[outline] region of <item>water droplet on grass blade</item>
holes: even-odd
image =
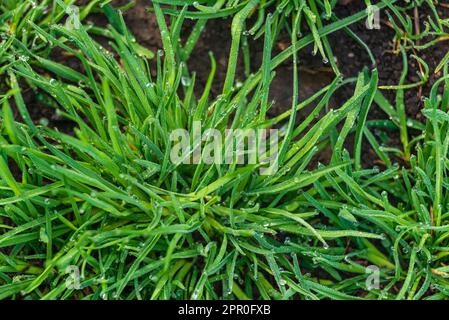
[[[49,122],[49,120],[47,118],[43,117],[39,120],[40,125],[44,126],[48,126]]]
[[[186,87],[190,86],[191,82],[191,79],[189,77],[183,76],[181,78],[181,82],[184,87]]]

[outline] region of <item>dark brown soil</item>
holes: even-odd
[[[381,13],[381,30],[370,30],[366,28],[364,20],[349,27],[368,45],[376,59],[377,67],[379,71],[379,86],[398,85],[402,70],[402,56],[394,42],[395,33],[388,21],[387,14]],[[414,54],[420,57],[428,64],[430,71],[429,81],[421,87],[406,90],[405,94],[407,114],[421,121],[423,116],[419,112],[422,106],[421,96],[427,96],[434,82],[442,74],[435,74],[434,70],[449,49],[449,41],[442,41],[427,49],[419,51],[415,50],[408,52],[409,70],[405,83],[418,83],[419,79],[417,73],[420,69],[418,63],[409,56]],[[368,54],[362,50],[358,44],[348,36],[344,36],[344,30],[332,35],[330,39],[341,68],[345,76],[354,76],[365,66],[371,66]],[[362,1],[354,1],[346,6],[337,6],[336,14],[342,19],[356,12],[363,10],[365,5]],[[425,2],[418,10],[417,23],[421,31],[425,29],[424,23],[428,16],[434,16],[430,8]],[[370,119],[384,119],[385,115],[380,110],[374,109],[370,114]],[[437,5],[437,10],[440,17],[449,17],[449,8]],[[394,102],[394,91],[385,90],[383,93],[389,98],[390,102]],[[414,12],[409,12],[410,16],[414,16]]]
[[[395,32],[389,23],[387,14],[381,13],[381,30],[370,30],[366,28],[365,21],[358,22],[350,27],[367,45],[371,50],[376,60],[376,64],[379,72],[379,86],[385,86],[398,85],[403,68],[402,54],[397,48]],[[440,78],[441,72],[435,75],[434,70],[449,49],[449,42],[441,41],[431,47],[420,51],[414,49],[407,52],[408,60],[408,73],[405,84],[416,83],[420,81],[417,74],[420,70],[419,64],[410,57],[413,53],[421,58],[428,64],[430,76],[428,82],[422,86],[416,87],[405,91],[405,104],[407,116],[420,121],[424,120],[423,116],[420,111],[423,107],[422,98],[428,95],[436,79]],[[371,62],[367,53],[352,39],[344,34],[343,30],[331,35],[330,40],[334,53],[338,60],[339,65],[345,77],[355,76],[365,67],[371,67]],[[336,14],[340,19],[365,9],[365,4],[361,1],[354,1],[345,6],[337,6]],[[424,24],[428,16],[434,16],[430,8],[425,2],[417,11],[416,25],[419,25],[419,30],[425,30]],[[373,150],[365,142],[363,147],[365,151],[364,166],[371,166],[379,163]],[[391,147],[397,147],[401,145],[398,131],[384,130],[388,137],[387,145]],[[368,120],[387,119],[387,115],[377,106],[373,105],[368,116]],[[337,93],[336,99],[342,101],[353,93],[349,87]],[[382,90],[384,94],[393,106],[395,101],[395,90]],[[449,8],[437,5],[437,10],[440,17],[449,17]],[[415,12],[409,12],[410,16],[414,18]],[[410,131],[409,134],[413,136],[416,132]],[[402,159],[396,159],[399,163]],[[428,38],[426,42],[432,39]],[[353,149],[349,146],[349,150]]]

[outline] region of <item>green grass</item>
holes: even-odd
[[[447,135],[449,79],[445,62],[439,67],[443,72],[424,104],[425,123],[407,118],[404,91],[420,84],[406,84],[408,48],[416,39],[404,39],[404,64],[402,81],[395,87],[379,88],[377,68],[363,69],[357,78],[343,79],[334,63],[335,79],[303,102],[298,99],[298,52],[310,44],[333,64],[333,54],[325,36],[343,29],[371,54],[370,50],[348,27],[367,16],[365,11],[341,20],[331,14],[336,1],[246,1],[205,1],[190,7],[166,6],[164,1],[153,1],[152,7],[162,36],[163,50],[154,54],[136,43],[117,9],[94,2],[81,12],[105,14],[111,24],[107,28],[85,25],[74,31],[62,25],[63,1],[51,8],[46,19],[27,0],[16,4],[0,2],[4,21],[15,15],[14,30],[3,38],[0,54],[1,93],[0,134],[0,299],[429,299],[443,299],[448,296],[447,239],[449,235],[447,177],[449,139]],[[182,128],[193,134],[193,121],[201,121],[203,127],[220,130],[281,127],[277,174],[261,176],[258,164],[176,164],[169,161],[172,144],[169,138],[171,131]],[[207,20],[219,17],[233,18],[232,45],[221,96],[211,96],[211,86],[216,77],[216,61],[211,53],[209,79],[199,96],[194,73],[189,70],[189,56]],[[274,117],[268,117],[270,88],[277,66],[290,61],[293,66],[292,108]],[[24,98],[30,91],[74,126],[70,135],[33,120]],[[238,56],[249,54],[244,43],[249,36],[264,40],[263,64],[237,87],[235,81]],[[57,47],[82,65],[79,71],[51,59],[50,52]],[[351,85],[354,94],[335,109],[329,109],[329,101],[337,90]],[[375,150],[382,169],[361,166],[367,142]],[[291,35],[291,46],[276,55],[272,52],[282,28]],[[368,291],[366,285],[368,265],[378,266],[380,287]],[[198,19],[187,44],[178,41],[185,18]],[[401,147],[383,146],[381,131],[389,129],[400,135]],[[404,9],[387,1],[377,4],[381,9],[388,6],[406,28],[408,24]],[[80,270],[80,290],[66,285],[71,268]],[[385,112],[387,120],[367,120],[374,103]],[[329,148],[333,152],[328,164],[316,164],[315,157]],[[394,90],[397,98],[392,106],[380,89]],[[109,52],[94,39],[100,34],[109,40]],[[443,21],[436,19],[434,35],[443,36]],[[248,33],[246,24],[252,14],[259,17]],[[311,110],[304,121],[297,122],[297,112]],[[419,80],[426,84],[430,76],[427,67]],[[353,150],[346,150],[348,138],[354,137]],[[34,19],[23,18],[24,10]],[[150,69],[157,69],[153,78]]]

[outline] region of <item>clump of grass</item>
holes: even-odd
[[[23,46],[21,54],[39,62],[39,67],[53,73],[54,79],[41,74],[25,60],[16,61],[8,71],[11,88],[3,100],[0,174],[2,178],[2,216],[10,219],[10,224],[2,224],[6,231],[0,238],[0,246],[13,251],[2,259],[9,265],[4,274],[1,297],[22,296],[32,298],[199,298],[288,298],[297,294],[311,298],[328,297],[349,297],[358,278],[346,279],[350,290],[339,291],[332,280],[320,284],[314,275],[305,275],[303,269],[317,270],[322,268],[315,263],[320,255],[343,256],[343,243],[350,238],[382,239],[381,235],[342,226],[337,220],[325,227],[318,218],[319,212],[307,205],[297,205],[315,193],[313,185],[332,172],[348,167],[350,161],[336,161],[332,165],[309,171],[307,166],[313,155],[330,142],[330,132],[340,122],[349,117],[368,93],[368,79],[360,78],[354,96],[339,108],[312,124],[316,113],[325,106],[332,92],[342,83],[338,79],[305,102],[293,105],[291,110],[275,119],[266,119],[264,112],[250,118],[265,90],[266,73],[287,58],[286,54],[264,61],[261,71],[249,78],[240,89],[233,88],[213,101],[209,96],[210,82],[199,101],[192,94],[195,81],[190,81],[183,98],[179,95],[183,68],[176,55],[176,43],[169,35],[178,33],[176,23],[170,31],[156,8],[165,47],[157,56],[157,77],[152,80],[147,60],[137,55],[121,17],[111,10],[108,15],[114,28],[109,29],[115,40],[109,44],[120,58],[121,64],[91,38],[83,27],[79,30],[68,30],[61,26],[53,26],[54,36],[35,24],[34,31],[79,59],[86,71],[82,73],[51,61],[44,61]],[[173,165],[169,160],[170,144],[168,140],[170,130],[184,128],[190,131],[195,116],[210,128],[223,130],[229,125],[236,128],[270,127],[290,116],[289,128],[280,141],[279,173],[268,178],[259,175],[257,165]],[[21,95],[18,78],[58,102],[59,113],[75,123],[75,136],[64,134],[55,129],[34,125]],[[77,266],[81,271],[83,292],[67,288],[64,273],[67,266]],[[302,126],[295,127],[292,115],[316,99],[320,103]],[[24,123],[13,120],[9,97],[13,97]],[[20,182],[15,179],[9,165],[12,161],[20,169]],[[10,276],[22,270],[24,274],[14,280]],[[70,45],[57,38],[71,39]],[[268,31],[265,36],[267,43],[271,43]],[[31,268],[30,261],[37,261],[37,266]],[[335,276],[339,273],[323,266]]]
[[[404,95],[407,58],[404,51],[404,71],[401,83],[388,89],[397,90],[395,107],[379,92],[377,68],[365,69],[356,78],[342,79],[337,67],[335,80],[302,102],[298,97],[297,51],[322,40],[325,56],[332,57],[324,36],[343,28],[371,54],[365,44],[347,27],[369,14],[365,11],[341,20],[326,14],[332,22],[323,27],[315,20],[310,34],[300,37],[301,20],[307,10],[328,13],[329,2],[281,1],[281,9],[266,17],[268,2],[248,0],[232,9],[226,1],[217,1],[214,8],[192,3],[195,9],[162,6],[165,1],[152,1],[164,47],[154,56],[135,42],[120,14],[109,5],[101,7],[111,26],[104,29],[81,25],[79,29],[69,29],[60,24],[47,25],[31,19],[26,22],[27,32],[49,45],[45,50],[36,50],[15,33],[6,38],[0,56],[2,72],[7,76],[7,89],[0,97],[0,266],[0,298],[53,299],[367,299],[441,299],[447,297],[447,220],[446,169],[449,140],[446,136],[448,122],[448,95],[438,96],[440,85],[449,93],[447,67],[443,64],[444,76],[436,82],[424,106],[425,124],[406,118]],[[185,128],[193,137],[195,121],[201,121],[204,127],[215,130],[282,127],[278,148],[278,171],[274,175],[261,176],[259,164],[188,164],[171,162],[171,131]],[[200,97],[195,96],[196,79],[187,66],[191,45],[178,42],[184,18],[199,19],[190,39],[196,39],[203,23],[219,14],[233,15],[232,45],[226,79],[221,96],[211,97],[210,90],[215,77],[216,62],[210,55],[210,76]],[[247,18],[257,11],[264,23],[256,22],[253,36],[264,37],[263,65],[238,86],[234,83],[237,58],[243,46]],[[291,58],[293,65],[292,109],[270,119],[269,88],[277,66]],[[25,88],[44,97],[57,112],[73,124],[72,135],[33,122],[23,96]],[[402,150],[382,147],[371,129],[375,128],[395,128],[401,135]],[[362,142],[367,139],[386,169],[362,167]],[[49,59],[49,53],[57,47],[80,62],[83,68],[75,70]],[[337,108],[329,110],[329,102],[336,90],[351,84],[354,88],[353,96]],[[291,46],[274,57],[272,49],[281,28],[290,28]],[[391,119],[384,121],[367,121],[371,104],[377,103]],[[379,268],[379,287],[366,287],[368,265]],[[328,147],[333,152],[328,164],[312,165],[314,157]],[[80,288],[68,285],[68,270],[80,270]],[[91,35],[100,34],[111,40],[106,50]],[[307,106],[312,111],[298,124],[296,114]],[[354,149],[347,151],[345,142],[352,134],[355,138]],[[405,166],[393,165],[394,153],[404,158]],[[150,58],[155,59],[156,77],[151,77]],[[408,127],[421,132],[416,138],[410,139]],[[164,13],[173,14],[169,26]],[[421,81],[428,80],[424,71]]]

